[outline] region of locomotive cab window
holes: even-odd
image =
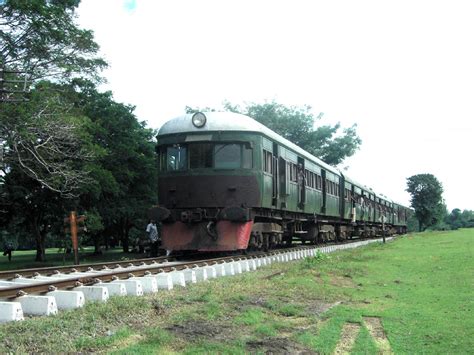
[[[215,152],[214,156],[215,162],[215,168],[224,169],[233,169],[240,168],[242,159],[241,154],[241,144],[215,144]]]
[[[213,145],[208,143],[201,143],[197,144],[190,144],[189,149],[190,167],[191,169],[202,168],[212,168],[213,158]]]
[[[182,170],[186,169],[187,165],[187,148],[178,144],[168,147],[167,146],[166,157],[166,162],[167,170],[170,171]]]

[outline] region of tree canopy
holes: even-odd
[[[434,225],[443,220],[446,214],[446,207],[442,199],[443,188],[441,184],[435,176],[431,174],[419,174],[407,178],[407,187],[406,191],[410,193],[411,197],[411,205],[415,211],[415,215],[419,223],[419,232],[429,227]]]
[[[450,227],[451,229],[466,228],[474,228],[474,211],[466,209],[462,211],[458,208],[454,208],[451,212],[446,218],[446,222]]]
[[[286,106],[273,101],[267,103],[259,104],[255,103],[249,104],[244,107],[237,106],[227,102],[223,105],[225,110],[244,114],[253,118],[292,142],[331,165],[338,165],[346,158],[352,156],[360,146],[362,142],[356,131],[356,124],[348,128],[343,128],[341,133],[341,127],[339,123],[332,125],[322,125],[316,126],[316,122],[322,117],[315,117],[311,110],[311,106],[296,107],[298,106]],[[189,113],[199,111],[188,106],[185,110]],[[207,108],[200,111],[214,111],[216,110]]]
[[[28,77],[28,82],[32,89],[27,101],[10,103],[2,102],[0,106],[0,138],[1,164],[3,169],[7,170],[15,166],[47,188],[60,193],[67,197],[77,196],[77,192],[81,185],[87,182],[87,171],[83,171],[81,163],[90,160],[93,154],[84,143],[83,128],[87,121],[71,104],[65,96],[65,87],[58,83],[68,83],[71,78],[83,76],[98,80],[98,72],[107,65],[105,61],[97,56],[99,47],[94,41],[92,32],[78,27],[75,21],[75,12],[80,0],[10,0],[0,6],[0,69],[25,73]],[[38,81],[45,78],[54,79],[55,83]]]
[[[37,246],[36,261],[44,260],[46,245],[61,246],[67,240],[63,230],[63,219],[72,209],[87,215],[88,233],[82,237],[88,242],[93,241],[98,252],[101,244],[122,242],[124,249],[128,251],[128,239],[138,234],[145,224],[146,209],[156,201],[156,165],[153,139],[156,133],[137,120],[132,106],[114,102],[111,92],[99,93],[95,86],[100,80],[99,73],[106,65],[105,61],[97,56],[99,46],[95,43],[92,32],[77,26],[75,12],[80,0],[9,0],[0,7],[0,69],[9,71],[11,75],[27,75],[29,93],[14,101],[2,95],[0,105],[0,224],[3,238],[15,237],[21,247]]]
[[[97,79],[97,70],[106,66],[105,61],[97,56],[99,47],[94,40],[92,31],[79,28],[75,21],[75,12],[81,0],[8,0],[4,5],[0,6],[0,67],[12,70],[26,72],[32,81],[53,77],[60,80],[79,75],[87,75]]]

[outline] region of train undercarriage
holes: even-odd
[[[405,233],[404,226],[400,226],[364,221],[353,222],[349,219],[329,218],[325,216],[313,215],[277,210],[230,207],[222,209],[179,209],[169,210],[165,208],[156,207],[149,217],[162,222],[162,245],[166,250],[180,251],[189,250],[210,252],[215,251],[223,251],[268,250],[279,247],[292,245],[293,243],[312,244],[319,244],[329,242],[340,242],[351,239],[387,236]]]

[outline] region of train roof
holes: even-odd
[[[190,133],[224,131],[238,131],[259,133],[281,143],[294,151],[300,155],[316,163],[328,171],[339,176],[341,175],[340,171],[324,162],[296,145],[257,121],[250,117],[245,115],[231,112],[203,112],[206,117],[206,124],[200,128],[195,127],[192,122],[192,118],[193,114],[186,114],[170,120],[163,125],[158,132],[158,136],[169,135],[167,134]]]

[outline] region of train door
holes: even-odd
[[[298,201],[298,205],[300,209],[304,210],[305,205],[306,201],[306,191],[305,172],[305,168],[304,159],[298,156],[297,160],[298,164],[297,165],[297,169]]]
[[[278,176],[279,184],[279,197],[281,204],[281,208],[287,208],[287,198],[290,193],[290,181],[289,183],[290,176],[289,165],[285,159],[280,155],[278,160],[278,172],[279,178]]]
[[[323,169],[321,169],[322,180],[323,204],[322,202],[321,212],[322,214],[326,214],[326,200],[327,196],[326,183],[326,171]]]
[[[273,208],[278,206],[279,192],[279,161],[278,156],[279,158],[278,149],[278,145],[277,143],[273,143],[273,156],[272,177],[272,204]]]
[[[344,176],[341,173],[341,176],[339,180],[339,208],[340,206],[339,212],[342,219],[346,218],[345,217],[345,209],[346,199],[345,180]]]

